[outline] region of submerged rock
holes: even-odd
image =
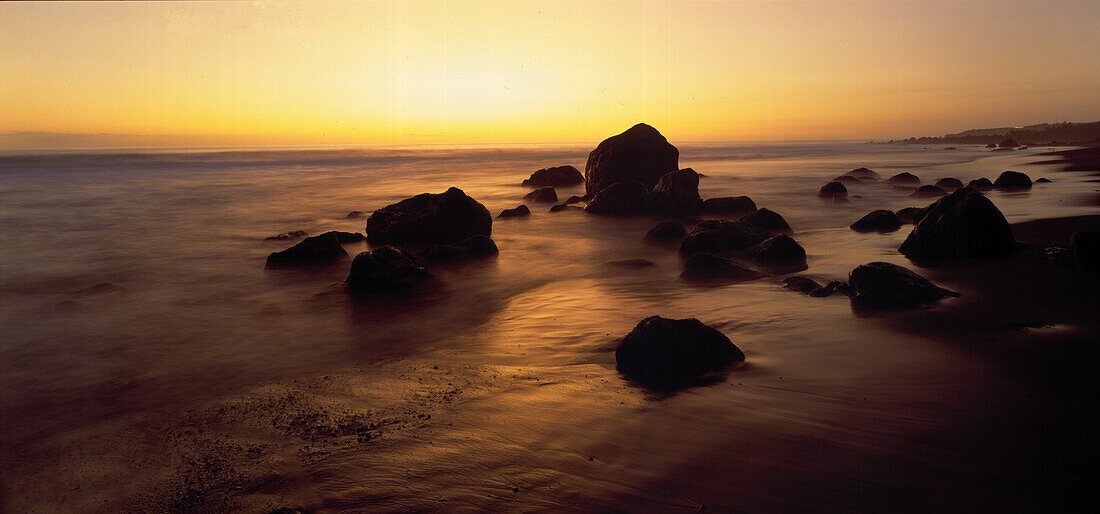
[[[1042,177],[1035,180],[1034,183],[1048,183],[1052,182],[1052,180],[1044,177]]]
[[[840,175],[842,176],[834,177],[833,181],[839,182],[847,184],[861,184],[864,182],[860,179],[849,175]]]
[[[391,292],[408,289],[422,284],[432,279],[432,274],[419,265],[413,256],[405,250],[391,246],[383,246],[371,252],[363,252],[355,257],[346,281],[351,291],[364,293]]]
[[[839,281],[831,281],[826,285],[819,289],[810,293],[810,296],[815,297],[826,297],[835,294],[842,294],[846,296],[850,296],[850,292],[848,283]]]
[[[932,204],[898,250],[912,260],[928,262],[947,261],[961,258],[990,257],[1008,254],[1015,250],[1015,241],[1008,223],[1003,215],[988,198],[970,188],[962,188]]]
[[[593,214],[614,215],[640,215],[648,212],[648,192],[643,184],[638,182],[625,182],[614,184],[597,193],[588,204],[584,210]]]
[[[790,227],[783,217],[779,214],[766,208],[761,208],[742,217],[738,220],[756,228],[771,233],[788,233],[792,231]]]
[[[883,262],[872,262],[853,269],[849,276],[850,297],[853,306],[860,309],[877,308],[914,308],[929,304],[949,296],[958,296],[957,294],[937,286],[923,277],[906,268]]]
[[[374,244],[432,243],[443,244],[458,242],[475,235],[491,235],[493,217],[483,205],[467,195],[460,189],[452,187],[440,194],[423,193],[375,211],[368,219],[366,229],[368,240]]]
[[[749,252],[753,258],[753,262],[760,266],[774,272],[787,273],[804,270],[807,266],[805,249],[793,239],[785,234],[779,234],[768,239],[751,248]]]
[[[745,359],[744,353],[719,331],[705,325],[696,319],[669,319],[658,316],[652,316],[642,320],[633,330],[622,339],[616,351],[617,369],[626,377],[647,387],[658,389],[679,388],[690,384],[707,374],[717,372]]]
[[[1023,173],[1012,171],[1005,171],[993,182],[993,186],[997,188],[1010,189],[1028,189],[1032,187],[1032,182],[1029,176]]]
[[[654,210],[665,210],[670,214],[693,214],[701,211],[703,204],[698,192],[699,175],[692,168],[687,168],[670,172],[662,176],[652,190],[650,202],[657,206],[668,202],[669,207],[665,209],[658,208]]]
[[[946,191],[949,190],[954,190],[963,187],[963,183],[959,180],[954,178],[943,178],[937,181],[934,185]]]
[[[914,224],[922,218],[925,212],[925,208],[913,207],[908,207],[897,211],[896,215],[903,224]]]
[[[903,172],[895,175],[886,180],[888,183],[899,184],[910,184],[915,185],[920,183],[919,177],[907,172]]]
[[[822,286],[815,281],[806,277],[797,276],[785,279],[783,282],[786,288],[798,292],[808,295],[822,288]]]
[[[680,255],[689,256],[701,252],[716,254],[724,254],[741,252],[767,239],[770,234],[741,221],[732,222],[728,221],[707,220],[698,224],[682,243],[680,249]]]
[[[920,198],[928,198],[946,195],[946,191],[939,187],[932,185],[924,185],[915,190],[910,196]]]
[[[277,235],[264,238],[265,241],[281,241],[298,239],[306,236],[309,234],[305,231],[299,231],[293,231],[282,233]]]
[[[489,257],[499,253],[498,248],[493,240],[487,236],[481,235],[475,235],[457,244],[449,245],[433,245],[424,250],[420,255],[423,260],[436,264],[441,264],[461,262]]]
[[[589,154],[585,171],[585,180],[586,194],[592,196],[617,183],[637,182],[641,184],[646,192],[652,189],[665,174],[679,169],[678,164],[679,151],[672,145],[656,129],[642,122],[621,133],[604,140]]]
[[[572,195],[562,203],[568,205],[576,203],[581,203],[587,201],[587,198],[582,196]]]
[[[828,183],[821,188],[818,193],[818,196],[822,198],[829,198],[846,197],[847,193],[847,188],[840,182],[834,181]]]
[[[1100,231],[1083,231],[1072,234],[1071,239],[1071,247],[1077,268],[1081,270],[1092,271],[1100,270]]]
[[[559,212],[567,210],[575,210],[582,211],[583,209],[582,207],[565,204],[559,204],[553,206],[549,208],[548,212],[552,213]]]
[[[660,223],[647,232],[644,238],[648,240],[671,241],[678,241],[684,239],[687,234],[686,230],[683,224],[677,221],[669,221]]]
[[[968,183],[968,187],[981,191],[982,190],[988,190],[993,188],[993,182],[986,178],[981,178],[972,180]]]
[[[892,232],[897,230],[903,225],[902,221],[893,211],[887,210],[875,210],[862,217],[850,226],[851,229],[860,232]]]
[[[564,187],[581,184],[585,181],[583,174],[576,168],[570,165],[564,165],[555,167],[540,169],[531,174],[530,177],[522,182],[522,186],[541,187],[545,186],[556,187]]]
[[[557,202],[558,198],[556,192],[553,187],[546,186],[537,189],[524,196],[524,199],[529,201],[549,203]]]
[[[308,237],[294,246],[282,251],[271,253],[268,257],[266,263],[268,267],[287,267],[325,265],[338,261],[348,255],[333,231],[325,234],[313,237]]]
[[[699,252],[691,255],[685,263],[684,270],[679,277],[684,279],[699,282],[718,281],[723,282],[746,281],[755,280],[762,277],[761,273],[744,267],[727,258],[707,252]]]
[[[864,167],[860,167],[862,168],[857,168],[850,171],[845,174],[846,175],[859,178],[860,179],[871,179],[876,180],[880,179],[880,175],[876,172]]]
[[[756,204],[748,196],[739,196],[737,197],[722,197],[703,200],[703,211],[707,213],[725,213],[748,212],[755,211],[757,208]]]
[[[530,216],[531,212],[529,208],[525,205],[521,204],[515,208],[509,209],[504,209],[498,216],[498,218],[523,217]]]

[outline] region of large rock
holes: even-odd
[[[707,213],[726,213],[749,212],[757,210],[756,204],[747,196],[739,196],[737,197],[722,197],[703,200],[703,211]]]
[[[947,177],[949,178],[943,178],[937,181],[934,185],[946,191],[953,190],[963,187],[963,183],[959,180],[955,178]]]
[[[1076,265],[1079,269],[1089,271],[1095,271],[1100,270],[1100,231],[1083,231],[1072,234],[1071,239],[1071,245]]]
[[[993,182],[993,186],[997,188],[1010,189],[1028,189],[1032,187],[1032,182],[1029,176],[1023,173],[1012,171],[1005,171]]]
[[[429,281],[433,276],[418,264],[411,254],[402,249],[390,246],[383,246],[371,252],[362,252],[354,259],[346,282],[353,291],[362,293],[391,292],[408,289]]]
[[[616,183],[638,182],[649,192],[665,174],[679,169],[678,164],[679,151],[653,127],[640,123],[622,133],[604,140],[589,154],[585,171],[585,184],[587,196],[593,196]]]
[[[769,238],[770,234],[743,222],[708,220],[699,223],[688,237],[681,243],[680,254],[684,256],[690,256],[696,253],[703,252],[722,255],[741,252]]]
[[[788,273],[807,269],[806,254],[802,246],[793,239],[785,234],[778,234],[750,248],[749,252],[755,264],[772,272],[781,273]]]
[[[991,189],[993,188],[993,183],[988,178],[980,178],[972,180],[968,183],[968,187],[979,191]]]
[[[491,236],[492,216],[483,205],[467,195],[460,189],[452,187],[442,194],[424,193],[385,207],[376,211],[368,218],[366,227],[367,237],[372,244],[403,244],[408,243],[445,244],[458,242],[475,235]]]
[[[552,203],[557,202],[558,197],[553,187],[545,186],[547,187],[541,187],[531,192],[524,196],[524,199],[535,202]]]
[[[679,241],[685,238],[687,234],[686,230],[683,224],[677,221],[668,221],[660,223],[647,232],[644,238],[648,240],[663,241]]]
[[[653,316],[643,320],[628,334],[622,339],[616,352],[617,369],[628,378],[647,387],[660,390],[677,388],[692,384],[705,375],[723,370],[736,362],[745,361],[745,355],[725,335],[693,318],[676,320]]]
[[[528,179],[525,179],[522,183],[523,186],[540,187],[546,186],[555,187],[565,187],[580,184],[585,181],[584,177],[578,169],[570,165],[566,165],[536,170]]]
[[[421,260],[435,264],[444,264],[462,262],[493,256],[499,253],[498,248],[493,240],[487,236],[481,235],[475,235],[457,244],[449,245],[433,245],[424,250],[420,255]]]
[[[857,308],[914,308],[929,304],[948,296],[958,296],[957,294],[937,286],[921,276],[904,267],[882,262],[873,262],[857,267],[851,271],[849,277],[850,298],[853,306]]]
[[[899,184],[910,184],[915,185],[920,183],[919,177],[907,172],[903,172],[895,175],[886,180],[888,183]]]
[[[887,210],[875,210],[862,217],[850,226],[851,229],[860,232],[892,232],[897,230],[903,225],[902,220],[893,211]]]
[[[911,259],[924,262],[948,261],[960,258],[989,257],[1011,253],[1016,247],[1014,238],[1008,223],[1003,215],[989,199],[970,188],[962,188],[932,204],[898,250]]]
[[[661,177],[653,188],[651,195],[656,197],[663,196],[671,201],[671,213],[678,214],[692,214],[702,211],[703,204],[698,191],[699,176],[691,167],[667,173]],[[651,199],[655,203],[661,200]]]
[[[766,232],[773,233],[788,233],[792,231],[790,227],[783,217],[779,214],[766,208],[762,208],[743,216],[738,220]]]
[[[830,198],[847,197],[847,188],[841,182],[833,181],[823,186],[818,192],[818,196],[824,198]]]
[[[266,263],[268,267],[287,267],[324,265],[333,263],[348,256],[347,252],[343,248],[335,232],[329,232],[321,235],[306,238],[294,246],[282,251],[271,253],[268,257]]]
[[[691,255],[685,262],[684,270],[680,276],[684,279],[697,282],[734,282],[755,280],[762,276],[759,272],[743,267],[732,260],[712,253],[700,252]]]
[[[647,213],[650,207],[648,201],[649,194],[644,185],[638,182],[625,182],[614,184],[605,188],[595,195],[585,208],[586,211],[594,214],[613,215],[638,215]]]

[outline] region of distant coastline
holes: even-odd
[[[916,144],[997,144],[1010,138],[1022,145],[1035,145],[1052,146],[1100,144],[1100,121],[1083,123],[1073,123],[1069,122],[1044,124],[1021,127],[1009,127],[986,129],[971,129],[958,133],[935,137],[911,137],[907,139],[886,141],[889,143]]]

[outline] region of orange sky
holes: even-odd
[[[169,3],[0,4],[0,146],[99,146],[166,145],[595,142],[643,120],[677,141],[884,138],[942,134],[969,128],[1100,119],[1100,2],[813,2],[583,2]]]

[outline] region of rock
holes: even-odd
[[[876,172],[864,167],[854,169],[846,173],[845,175],[856,177],[860,179],[871,179],[876,180],[880,179],[880,175]]]
[[[959,180],[954,178],[945,178],[938,180],[934,185],[946,191],[950,190],[954,190],[963,187],[963,183]]]
[[[861,184],[864,182],[860,179],[849,175],[842,175],[837,177],[832,180],[838,182],[848,184]]]
[[[660,223],[647,232],[644,238],[648,240],[671,241],[679,241],[685,238],[687,234],[686,230],[683,224],[677,221],[669,221]]]
[[[872,262],[853,269],[849,276],[850,297],[853,306],[861,309],[884,308],[914,308],[929,304],[949,296],[958,296],[957,294],[937,286],[921,276],[904,267],[882,262]]]
[[[558,198],[556,192],[553,187],[548,186],[539,188],[531,192],[524,196],[524,199],[536,202],[552,203],[557,202]]]
[[[283,251],[271,253],[268,257],[266,263],[270,267],[288,267],[324,265],[334,263],[348,255],[341,245],[335,233],[330,232],[319,236],[308,237],[294,246]]]
[[[957,148],[955,147],[947,147],[943,149],[946,150],[957,150]]]
[[[437,264],[455,263],[484,258],[498,254],[499,251],[494,241],[486,235],[475,235],[457,244],[449,245],[433,245],[424,250],[419,256],[425,261]]]
[[[573,195],[563,202],[566,205],[571,205],[571,204],[584,202],[587,200],[585,197]]]
[[[747,196],[739,196],[737,197],[722,197],[703,200],[703,212],[710,213],[725,213],[748,212],[755,211],[757,208],[756,204]]]
[[[898,250],[914,261],[933,262],[946,261],[962,258],[999,256],[1013,252],[1016,246],[1012,232],[1004,216],[988,198],[970,188],[962,188],[932,204]]]
[[[279,241],[292,240],[304,237],[308,235],[307,231],[302,231],[292,231],[264,238],[265,241]]]
[[[452,187],[443,193],[437,194],[424,193],[374,211],[368,219],[366,229],[368,240],[373,244],[397,244],[410,243],[445,244],[458,242],[475,235],[491,236],[492,216],[483,205],[467,195],[460,189]]]
[[[1075,262],[1079,270],[1094,271],[1100,270],[1100,231],[1083,231],[1075,232],[1071,237],[1071,248],[1073,252]]]
[[[432,279],[432,275],[417,263],[413,256],[406,251],[392,246],[382,246],[371,252],[363,252],[355,257],[346,281],[352,291],[366,293],[401,291],[420,285]]]
[[[499,250],[495,243],[490,237],[483,235],[476,235],[468,238],[459,243],[472,258],[483,258],[498,254]]]
[[[905,224],[916,224],[925,213],[925,208],[912,207],[908,207],[897,211],[896,215],[901,222]]]
[[[648,203],[648,193],[644,185],[638,182],[625,182],[614,184],[597,193],[588,204],[585,209],[588,213],[608,215],[638,215],[647,213]]]
[[[972,180],[968,183],[968,187],[981,191],[982,190],[988,190],[993,188],[993,182],[986,178],[980,178],[978,179]]]
[[[782,216],[777,213],[766,208],[762,208],[743,216],[738,220],[759,229],[773,234],[778,233],[788,233],[792,231],[790,227]]]
[[[689,385],[708,374],[718,372],[737,362],[745,361],[745,354],[719,331],[705,325],[696,319],[669,319],[658,316],[652,316],[642,320],[633,330],[622,339],[616,351],[617,369],[626,377],[644,386],[660,390],[672,389]]]
[[[367,216],[364,212],[360,211],[351,211],[346,215],[346,219],[353,219],[364,218]]]
[[[851,229],[860,232],[892,232],[897,230],[903,225],[902,221],[893,211],[887,210],[875,210],[864,216],[850,226]]]
[[[895,175],[886,180],[888,183],[899,184],[920,184],[920,178],[908,172],[903,172]]]
[[[998,147],[1005,148],[1014,148],[1020,146],[1015,140],[1011,138],[1007,138],[1000,143]]]
[[[1010,189],[1028,189],[1032,187],[1032,182],[1029,176],[1023,173],[1012,171],[1005,171],[993,182],[993,186],[997,188]]]
[[[1040,178],[1035,180],[1035,183],[1049,183],[1053,181],[1049,179],[1044,177],[1043,177]]]
[[[686,260],[683,271],[680,276],[682,279],[699,282],[730,282],[755,280],[763,276],[760,272],[746,268],[727,258],[707,252],[698,252],[693,254]]]
[[[585,182],[583,174],[576,168],[570,165],[566,165],[537,170],[522,182],[522,186],[541,187],[545,186],[556,187],[566,187],[580,184]]]
[[[348,244],[366,240],[366,236],[362,234],[353,232],[330,231],[320,235],[320,237],[331,235],[335,236],[340,244]]]
[[[690,256],[696,253],[703,252],[720,255],[741,252],[767,239],[770,234],[741,221],[732,222],[728,221],[707,220],[698,224],[695,228],[681,244],[679,252],[684,256]]]
[[[584,209],[580,207],[564,204],[559,204],[551,207],[548,212],[553,213],[568,210],[576,210],[580,211]]]
[[[650,191],[665,174],[679,169],[678,162],[679,153],[675,146],[671,145],[656,129],[642,122],[622,133],[604,140],[590,153],[586,164],[585,175],[586,195],[593,196],[615,183],[634,182],[641,183],[646,191]]]
[[[783,281],[786,288],[798,292],[809,295],[815,291],[821,289],[821,285],[811,279],[800,276],[787,278]]]
[[[847,188],[841,183],[833,180],[821,188],[818,193],[818,196],[824,198],[834,198],[840,196],[847,196]]]
[[[631,259],[606,262],[607,266],[630,268],[647,268],[657,266],[654,262],[644,259],[636,258],[638,259]]]
[[[839,281],[832,281],[820,289],[819,289],[810,293],[810,296],[815,297],[825,297],[830,296],[833,294],[842,294],[846,296],[850,296],[849,286],[848,283]]]
[[[998,144],[994,143],[990,143],[988,144],[984,147],[988,149],[992,148],[996,148]]]
[[[525,205],[521,204],[515,208],[509,209],[504,209],[498,216],[498,218],[521,217],[529,216],[531,213],[530,209]]]
[[[652,196],[665,195],[671,202],[671,213],[680,214],[693,214],[701,211],[703,203],[698,192],[699,175],[692,169],[687,168],[671,172],[662,176],[652,190]],[[658,201],[651,198],[651,202]]]
[[[910,196],[920,198],[925,198],[941,196],[945,195],[947,193],[942,188],[932,185],[925,185],[916,189]]]
[[[760,266],[774,272],[787,273],[803,270],[807,268],[805,250],[793,239],[785,234],[778,234],[752,247],[749,251],[753,258],[753,262]]]

